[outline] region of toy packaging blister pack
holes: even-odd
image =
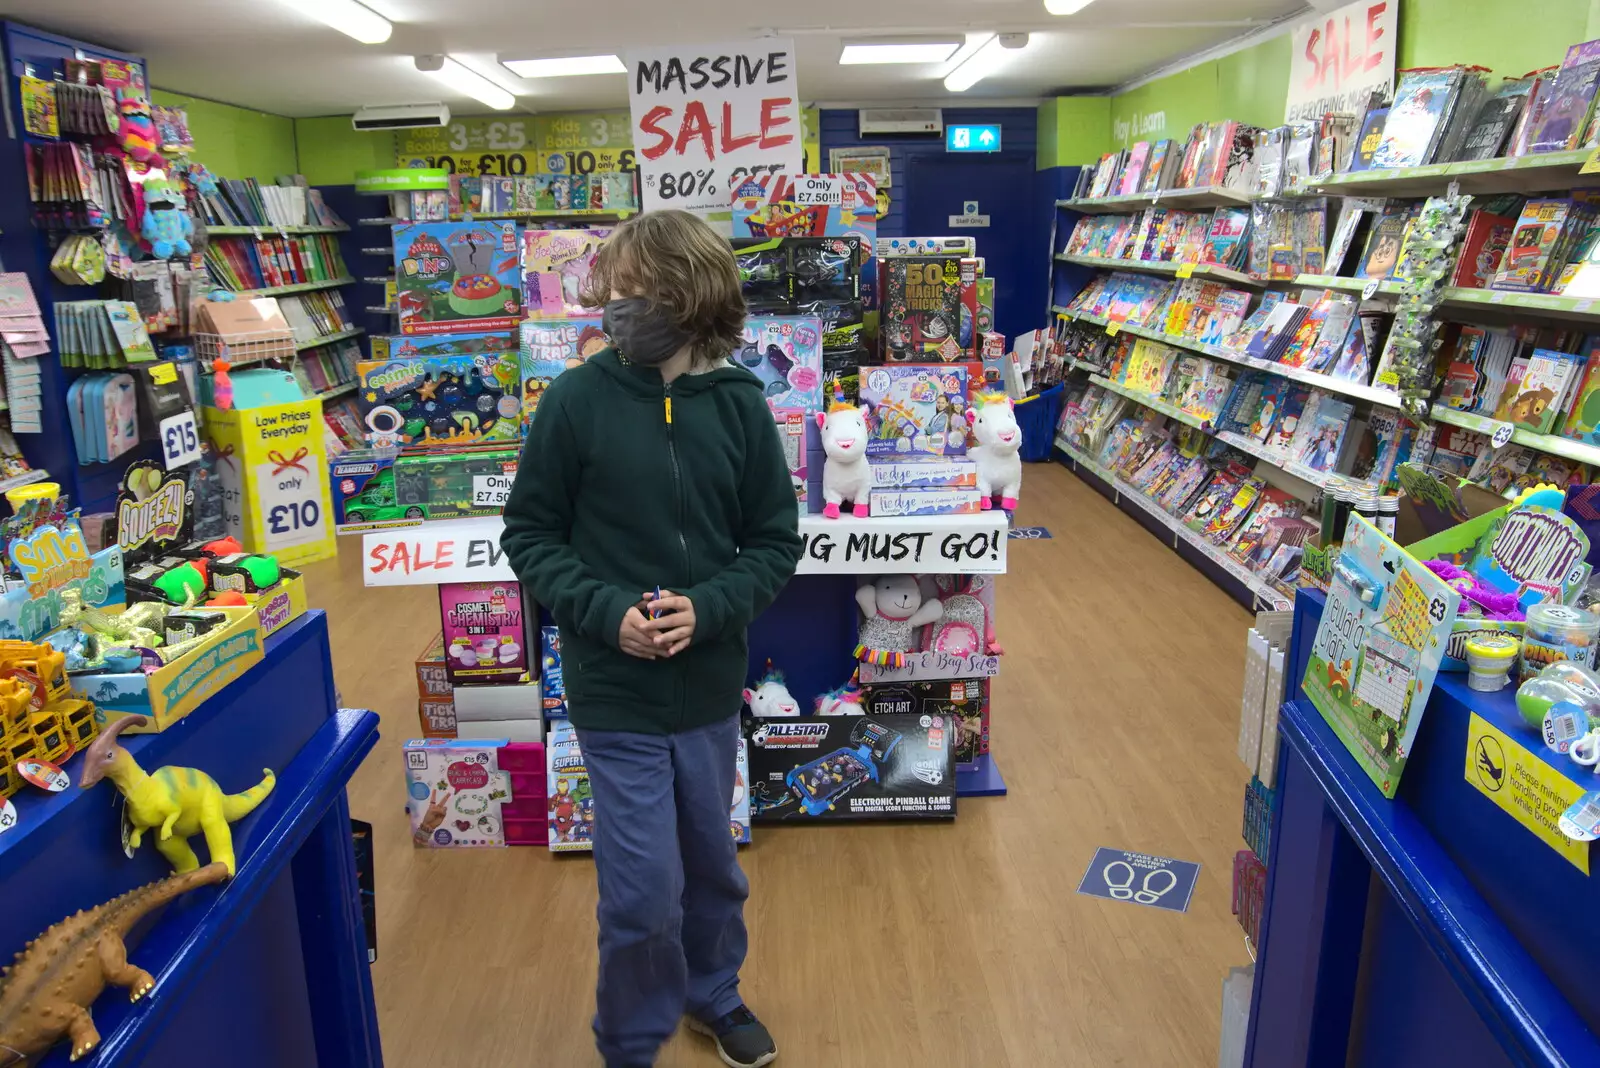
[[[412,739],[404,744],[408,808],[414,845],[420,848],[463,848],[500,847],[506,845],[500,805],[512,799],[509,777],[499,769],[497,749],[493,742],[444,739]]]
[[[510,330],[521,316],[521,264],[517,225],[512,222],[400,223],[392,228],[401,333],[409,335]]]
[[[446,656],[446,668],[453,685],[511,683],[518,681],[529,667],[520,584],[513,582],[440,583],[441,620]]]
[[[877,317],[867,311],[869,289],[863,269],[864,244],[854,236],[831,238],[788,237],[765,240],[735,237],[732,242],[749,313],[758,316],[808,316],[820,320],[822,332],[823,393],[829,397],[841,389],[849,400],[854,398],[856,369],[864,360]]]
[[[941,256],[937,257],[894,257],[884,261],[884,299],[882,329],[886,360],[897,362],[936,361],[948,362],[977,360],[976,341],[977,307],[975,262],[957,257]]]
[[[820,819],[949,818],[956,814],[954,759],[957,727],[947,717],[924,715],[866,715],[752,719],[749,737],[751,813],[755,821]]]
[[[916,455],[942,457],[966,455],[967,426],[965,416],[968,400],[967,373],[965,367],[937,365],[887,365],[864,369],[860,385],[860,400],[869,410],[869,437],[867,451],[869,458],[904,458]]]
[[[524,426],[531,422],[544,390],[563,372],[580,365],[609,345],[599,317],[555,319],[530,319],[521,323],[519,355],[522,396],[521,405]]]
[[[598,315],[599,309],[583,305],[579,293],[592,268],[597,250],[612,231],[608,228],[551,230],[527,229],[522,233],[523,310],[527,319],[558,319]]]
[[[866,173],[851,172],[835,174],[773,175],[749,178],[735,190],[732,207],[732,233],[735,238],[853,237],[860,242],[859,263],[864,304],[868,312],[876,308],[877,268],[875,252],[878,215],[876,178]]]
[[[403,348],[386,361],[364,361],[356,365],[360,385],[356,404],[362,415],[369,447],[388,448],[434,442],[451,446],[484,441],[517,441],[521,434],[518,358],[512,351],[424,358],[409,358]]]
[[[822,409],[824,400],[822,381],[822,329],[820,319],[809,317],[752,317],[746,319],[741,346],[734,352],[733,361],[761,379],[768,405],[774,409],[791,408]]]
[[[971,765],[976,758],[989,752],[989,727],[990,721],[989,680],[984,678],[866,684],[862,688],[862,705],[871,715],[942,715],[952,719],[958,732],[955,760],[957,768]]]
[[[730,830],[736,844],[748,844],[751,839],[751,810],[748,784],[749,780],[748,743],[744,737],[739,737],[736,760],[736,773],[730,813]]]
[[[548,625],[540,628],[540,675],[543,709],[546,720],[565,719],[567,712],[562,666],[559,628]]]
[[[798,502],[804,504],[808,499],[808,482],[810,470],[807,441],[810,424],[806,409],[777,407],[773,411],[776,426],[783,446],[785,459]]]
[[[395,455],[372,450],[354,450],[329,461],[329,481],[334,511],[333,516],[336,530],[340,533],[350,533],[396,526],[411,525],[421,520],[391,519],[380,521],[377,517],[393,508],[395,500],[393,463]]]
[[[548,824],[548,846],[551,852],[591,851],[593,838],[594,802],[590,782],[575,730],[566,719],[553,722],[545,746],[547,766],[546,773]]]

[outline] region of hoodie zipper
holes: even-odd
[[[675,439],[671,386],[670,382],[663,385],[665,426],[667,434],[668,450],[677,514],[677,532],[685,567],[685,582],[693,583],[692,562],[684,529],[686,510],[683,489],[683,482]],[[687,709],[685,681],[681,670],[675,672],[674,696],[679,708],[679,730],[683,727]]]

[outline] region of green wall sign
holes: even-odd
[[[355,187],[358,192],[375,193],[405,192],[419,190],[443,190],[449,188],[449,170],[442,168],[428,168],[418,167],[393,169],[358,171],[355,177]]]

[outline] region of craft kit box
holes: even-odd
[[[357,406],[364,420],[367,445],[375,450],[422,444],[465,445],[480,442],[516,442],[521,435],[519,358],[513,351],[421,357],[391,355],[387,360],[358,362]]]
[[[591,229],[525,230],[522,235],[523,310],[526,319],[558,319],[579,316],[595,316],[599,309],[584,305],[579,294],[593,266],[596,252],[612,231],[608,228]]]
[[[949,362],[977,360],[976,339],[977,307],[975,262],[952,256],[920,257],[893,257],[883,261],[884,287],[882,330],[886,360],[897,362],[938,361]]]
[[[563,372],[578,366],[610,344],[598,316],[548,319],[530,319],[522,323],[519,332],[519,375],[522,393],[522,416],[524,427],[533,418],[543,391]]]
[[[921,715],[866,715],[752,720],[749,738],[751,813],[755,821],[951,818],[956,814],[954,766],[957,727],[949,717]]]
[[[544,718],[548,720],[566,719],[567,709],[562,668],[559,628],[548,625],[540,628],[540,677]]]
[[[990,693],[988,678],[961,679],[868,684],[862,687],[862,705],[867,712],[874,715],[942,715],[953,719],[958,733],[955,761],[958,767],[969,765],[979,756],[989,753]]]
[[[968,380],[965,366],[909,364],[864,368],[860,386],[861,404],[868,408],[869,435],[867,453],[871,459],[922,456],[945,457],[966,455],[967,427],[965,416],[968,400]]]
[[[466,583],[442,583],[438,586],[446,671],[452,685],[514,683],[524,675],[529,664],[520,584],[515,582],[470,582]]]
[[[741,345],[734,353],[734,360],[761,380],[768,404],[775,410],[786,408],[821,409],[824,401],[822,378],[822,326],[820,318],[803,316],[753,317],[746,318]]]
[[[575,730],[565,719],[553,722],[545,743],[546,763],[546,786],[548,798],[548,848],[553,852],[578,852],[591,850],[594,813],[592,790]]]
[[[415,662],[419,696],[428,699],[439,699],[450,698],[453,694],[453,688],[446,668],[444,639],[442,632],[435,635],[432,640]]]
[[[499,747],[492,741],[472,741],[441,739],[412,739],[404,744],[408,812],[414,845],[419,848],[467,848],[500,847],[506,844],[501,807],[513,799],[509,774],[498,768]]]
[[[871,515],[881,517],[899,517],[976,514],[982,511],[982,496],[976,488],[927,488],[911,489],[871,490],[869,497]]]
[[[219,458],[216,471],[224,492],[227,532],[237,538],[247,552],[275,555],[283,566],[294,567],[332,557],[336,553],[321,401],[313,400],[261,408],[204,410],[204,430]]]
[[[513,221],[406,223],[392,226],[392,235],[401,333],[410,335],[510,330],[521,316],[521,266],[517,227]]]
[[[977,485],[976,464],[968,459],[942,459],[929,457],[900,460],[879,460],[870,465],[873,488],[886,490],[935,489],[975,489]]]

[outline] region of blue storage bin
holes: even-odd
[[[1056,425],[1059,419],[1063,403],[1063,385],[1059,384],[1036,395],[1025,398],[1015,404],[1015,414],[1022,433],[1021,459],[1026,462],[1046,462],[1051,459]]]

